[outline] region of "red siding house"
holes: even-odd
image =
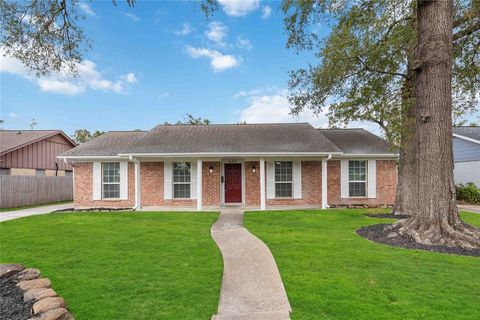
[[[0,130],[0,173],[4,175],[22,175],[33,176],[37,175],[46,176],[63,176],[72,172],[72,166],[57,157],[76,146],[75,142],[60,130]]]
[[[109,132],[64,153],[59,158],[68,160],[74,166],[74,204],[76,208],[93,208],[97,207],[128,208],[150,210],[165,210],[176,208],[201,210],[226,206],[238,206],[246,208],[268,209],[284,207],[326,208],[330,206],[375,206],[390,205],[394,203],[397,174],[397,154],[391,151],[384,140],[362,129],[316,129],[305,123],[292,124],[254,124],[194,126],[182,125],[160,125],[147,132]]]

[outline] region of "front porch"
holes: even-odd
[[[245,210],[258,210],[291,208],[327,208],[328,187],[327,178],[327,162],[330,156],[301,158],[290,157],[272,158],[204,158],[200,159],[182,158],[146,158],[130,156],[128,161],[133,164],[134,180],[134,210],[156,211],[161,210],[175,211],[196,210],[220,210],[226,207],[236,207]]]

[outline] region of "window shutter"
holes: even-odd
[[[347,160],[341,160],[341,198],[348,198],[349,196],[349,170],[349,161]]]
[[[268,161],[267,163],[266,161],[267,186],[267,199],[274,199],[275,197],[275,165],[274,161]]]
[[[120,199],[123,200],[127,200],[128,198],[128,162],[120,162]]]
[[[93,169],[92,175],[93,179],[92,184],[93,200],[101,200],[102,198],[102,166],[101,162],[93,162]]]
[[[368,178],[367,176],[368,181],[367,186],[368,198],[376,198],[376,160],[368,160],[368,168],[367,172]]]
[[[173,174],[172,169],[172,162],[164,162],[164,199],[172,199],[172,178]]]
[[[301,199],[302,197],[302,186],[301,165],[301,161],[294,161],[292,165],[293,167],[292,172],[293,170],[293,197],[296,199]]]
[[[191,180],[190,187],[190,195],[191,199],[197,199],[197,163],[193,161],[190,164],[190,182]]]

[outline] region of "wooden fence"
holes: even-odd
[[[0,175],[0,208],[8,208],[55,202],[73,200],[73,177],[61,176],[14,176]]]

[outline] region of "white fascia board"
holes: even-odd
[[[118,156],[57,156],[58,159],[72,160],[75,161],[92,161],[117,160],[127,160],[128,162],[128,158],[120,156],[116,155]]]
[[[131,156],[136,157],[151,157],[172,158],[185,157],[183,158],[214,157],[263,157],[267,156],[284,157],[294,157],[317,156],[327,156],[331,154],[336,154],[340,155],[343,152],[228,152],[220,153],[210,152],[212,153],[206,152],[208,153],[139,153],[119,154],[120,157],[127,157]]]
[[[467,141],[475,143],[480,144],[480,141],[475,139],[471,138],[461,135],[453,133],[453,136]]]
[[[333,159],[337,158],[338,159],[366,159],[364,158],[373,159],[383,159],[381,158],[390,159],[399,159],[399,154],[395,154],[391,153],[393,154],[347,154],[335,155],[334,154]]]

